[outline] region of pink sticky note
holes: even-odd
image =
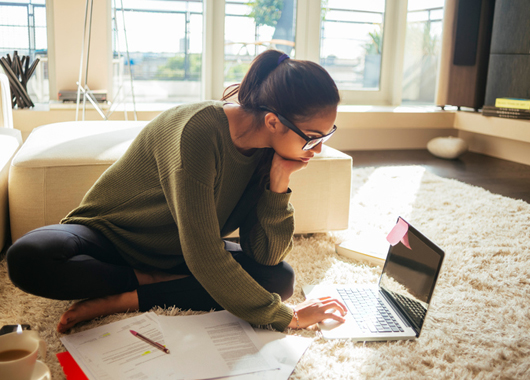
[[[394,247],[400,240],[407,248],[411,249],[408,239],[408,225],[403,219],[399,218],[397,223],[387,236],[387,241]]]
[[[411,249],[409,242],[408,235],[408,229],[407,227],[407,231],[403,237],[402,236],[401,243],[403,244],[409,249]]]

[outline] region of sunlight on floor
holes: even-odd
[[[350,209],[350,217],[349,238],[357,238],[368,239],[385,251],[388,247],[386,236],[395,224],[399,215],[406,220],[410,216],[425,169],[420,166],[392,166],[377,168],[369,175],[368,180],[355,191],[352,197]]]

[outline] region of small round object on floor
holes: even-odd
[[[428,142],[427,147],[428,151],[435,156],[440,158],[449,159],[455,159],[467,151],[468,147],[466,141],[462,139],[457,137],[450,136],[448,137],[438,137],[433,139]]]

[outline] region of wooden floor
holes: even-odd
[[[516,199],[522,199],[530,204],[530,166],[524,165],[479,154],[468,152],[455,160],[448,160],[436,158],[426,150],[386,150],[382,151],[346,151],[345,153],[353,157],[353,167],[371,167],[403,165],[419,165],[441,177],[455,179],[459,181],[484,188],[493,193]]]

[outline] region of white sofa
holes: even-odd
[[[11,160],[22,143],[21,132],[13,128],[13,122],[11,104],[11,95],[8,80],[4,73],[0,73],[0,252],[4,248],[9,236],[8,194],[8,177]]]
[[[148,122],[116,121],[86,121],[82,122],[66,122],[43,125],[33,130],[12,161],[9,180],[9,204],[12,242],[30,230],[46,225],[58,223],[66,214],[78,205],[86,192],[103,172],[122,155],[139,132]],[[292,178],[291,185],[293,192],[291,200],[294,207],[296,224],[295,233],[300,234],[346,229],[348,225],[352,161],[351,157],[330,147],[324,146],[321,153],[315,156],[306,169],[295,173]]]

